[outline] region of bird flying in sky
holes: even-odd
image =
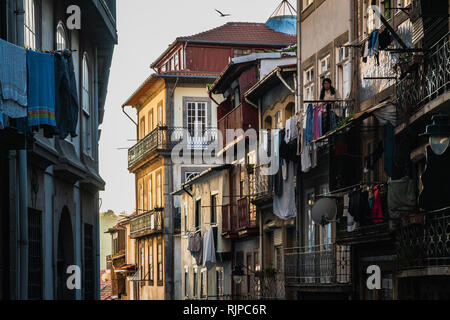
[[[225,14],[220,11],[216,9],[214,10],[219,13],[221,17],[223,17],[230,16],[230,14]]]

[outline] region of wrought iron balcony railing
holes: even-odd
[[[171,151],[176,146],[183,143],[183,149],[192,150],[203,150],[215,143],[217,143],[217,128],[190,128],[190,129],[178,127],[158,127],[147,135],[142,139],[128,151],[128,167],[130,168],[153,152],[158,151]]]
[[[163,212],[165,211],[159,210],[153,210],[148,212],[138,215],[133,218],[130,223],[130,235],[135,237],[141,235],[145,235],[155,233],[163,233]]]
[[[424,268],[427,267],[450,266],[450,210],[438,213],[426,213],[423,218],[423,223],[417,223],[405,225],[400,228],[400,240],[397,249],[399,264],[399,269],[403,270]]]
[[[284,249],[285,269],[285,273],[286,285],[293,286],[314,286],[337,285],[347,285],[351,283],[351,252],[349,246],[342,246],[334,244],[325,244],[320,246],[288,248]]]
[[[449,33],[432,47],[425,55],[422,63],[408,73],[402,80],[397,83],[396,87],[397,103],[399,107],[399,113],[403,116],[410,116],[422,108],[428,102],[434,99],[449,89],[450,83],[450,46]]]
[[[265,170],[262,165],[259,165],[254,168],[252,173],[250,173],[250,190],[251,198],[252,202],[262,201],[267,199],[268,200],[272,198],[273,194],[271,190],[269,190],[269,175],[263,174]]]

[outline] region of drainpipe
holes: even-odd
[[[353,13],[354,1],[352,0],[350,1],[349,2],[349,43],[351,44],[353,43],[354,35],[354,20]],[[353,69],[354,65],[353,60],[354,59],[353,54],[353,49],[350,45],[349,50],[349,58],[350,56],[349,63],[349,70],[350,90],[350,97],[352,94],[354,81],[353,80]],[[343,97],[344,100],[348,97]]]
[[[29,248],[28,243],[28,215],[27,168],[27,153],[26,149],[18,151],[19,175],[19,256],[19,282],[20,284],[19,297],[22,301],[28,298],[28,253]],[[16,0],[16,43],[19,47],[24,45],[24,9],[22,0]]]

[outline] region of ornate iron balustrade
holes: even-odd
[[[341,285],[347,285],[351,284],[351,252],[349,246],[342,246],[334,244],[326,244],[312,247],[304,247],[288,248],[284,249],[285,269],[285,273],[286,285],[293,286],[297,285],[310,286]]]
[[[437,97],[449,89],[450,81],[450,48],[449,33],[431,48],[429,52],[425,54],[423,63],[419,65],[416,69],[412,71],[403,79],[397,83],[396,87],[397,103],[400,109],[399,113],[404,116],[409,116],[415,113],[426,103]]]
[[[403,270],[437,266],[450,266],[450,210],[438,213],[432,213],[425,214],[423,223],[405,225],[401,227],[399,232],[400,238],[397,249],[399,269]]]
[[[202,128],[198,129],[194,128],[189,129],[180,127],[158,127],[147,135],[128,151],[128,167],[131,167],[146,156],[155,151],[170,151],[179,144],[183,143],[184,149],[191,150],[203,150],[215,143],[217,143],[217,138],[218,132],[217,128]]]
[[[251,200],[254,202],[272,198],[273,194],[269,189],[269,175],[264,175],[264,166],[260,165],[255,166],[253,173],[250,174],[250,188]]]
[[[133,218],[130,223],[130,235],[135,236],[141,234],[159,233],[163,232],[163,211],[159,210],[153,210],[148,212],[138,215]]]

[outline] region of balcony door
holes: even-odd
[[[206,131],[207,123],[207,102],[187,102],[187,129],[189,134],[188,137],[188,145],[190,149],[202,149],[206,145],[207,139],[205,135]]]

